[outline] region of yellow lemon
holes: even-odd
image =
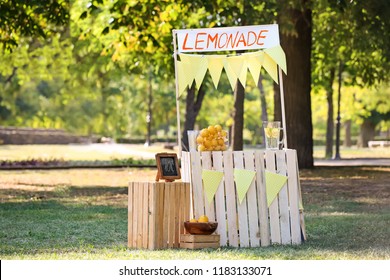
[[[222,130],[221,124],[220,126],[219,124],[214,126],[217,132],[223,131]]]
[[[200,135],[204,138],[208,136],[209,135],[209,131],[206,129],[202,129],[200,133]]]
[[[199,221],[197,219],[193,218],[192,219],[191,218],[189,222],[193,223],[197,223]]]
[[[198,145],[198,151],[203,152],[201,151],[206,151],[207,150],[205,146],[203,145]]]
[[[203,215],[199,217],[198,222],[202,223],[206,223],[210,221],[209,220],[207,216],[205,215]]]
[[[210,135],[211,134],[215,134],[216,132],[216,128],[213,126],[209,126],[207,129]]]

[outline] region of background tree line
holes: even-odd
[[[390,5],[387,0],[353,1],[320,0],[248,1],[215,0],[211,1],[127,1],[123,0],[35,1],[10,0],[0,2],[0,121],[2,125],[61,128],[83,134],[99,134],[115,137],[144,137],[149,144],[152,135],[163,132],[173,136],[176,124],[172,35],[172,29],[278,23],[280,27],[281,44],[287,55],[288,75],[284,76],[288,138],[289,148],[297,149],[300,167],[313,166],[313,139],[326,139],[327,157],[333,157],[335,121],[339,115],[342,123],[354,131],[360,129],[360,143],[364,146],[379,126],[388,130],[389,111],[389,23]],[[190,88],[181,99],[183,120],[182,138],[186,144],[186,130],[218,123],[231,130],[233,149],[242,149],[245,140],[254,144],[260,143],[261,119],[281,119],[278,88],[265,74],[258,82],[249,83],[245,88],[238,82],[233,93],[224,75],[218,90],[214,89],[210,80],[206,80],[199,89]],[[339,96],[341,105],[339,114],[337,101]]]

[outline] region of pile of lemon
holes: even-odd
[[[201,130],[196,140],[197,142],[198,147],[198,151],[223,151],[227,150],[227,133],[226,131],[222,129],[221,125],[216,125],[212,126],[208,126],[208,127]]]
[[[209,222],[209,218],[205,215],[203,215],[198,218],[200,219],[194,219],[196,218],[191,219],[190,222],[195,223],[207,223]]]

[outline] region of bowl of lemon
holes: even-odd
[[[216,231],[218,224],[217,222],[210,222],[207,216],[206,215],[202,215],[197,219],[192,219],[188,221],[184,222],[184,226],[187,232],[193,235],[210,235]]]

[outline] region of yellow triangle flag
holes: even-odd
[[[244,58],[243,65],[241,71],[241,72],[238,77],[238,78],[245,89],[246,86],[247,74],[248,71],[246,70],[248,69],[247,64]]]
[[[261,50],[260,52],[248,53],[246,56],[245,54],[247,66],[255,82],[255,85],[258,85],[260,75],[261,71],[261,67],[263,63],[264,59],[264,54]]]
[[[208,68],[208,61],[206,57],[202,55],[199,58],[196,62],[196,64],[194,63],[193,67],[197,69],[195,76],[195,79],[196,85],[198,88],[199,89],[202,83]]]
[[[208,202],[211,203],[220,184],[223,177],[223,172],[219,171],[209,170],[202,170],[202,174],[203,184],[204,189]]]
[[[243,68],[245,59],[244,56],[239,55],[237,56],[233,56],[227,57],[224,64],[224,68],[228,77],[230,83],[233,91],[234,91],[237,81],[239,78],[241,74],[241,72]]]
[[[286,75],[287,73],[287,67],[286,60],[286,56],[281,46],[279,45],[272,48],[266,49],[263,51],[267,54],[275,61],[284,72]]]
[[[215,88],[217,88],[220,78],[223,68],[224,64],[225,56],[213,55],[209,55],[211,56],[207,56],[208,65],[208,69],[213,81]]]
[[[184,54],[180,54],[180,58],[184,69],[183,70],[184,74],[185,74],[188,87],[191,88],[193,82],[196,74],[197,69],[198,70],[195,66],[194,68],[194,62],[195,64],[199,57],[199,56],[190,55]]]
[[[182,62],[181,61],[177,61],[177,65],[178,79],[179,95],[181,95],[186,89],[188,85],[187,78],[184,71],[185,71],[184,68],[185,68]]]
[[[277,65],[273,59],[266,53],[265,52],[264,57],[263,66],[264,68],[275,82],[278,84],[279,83],[278,80]]]
[[[268,206],[268,208],[277,196],[281,189],[282,189],[288,178],[287,176],[277,174],[266,170],[265,173],[267,202]]]
[[[236,188],[239,199],[240,204],[241,203],[250,187],[253,180],[256,174],[256,172],[251,170],[239,169],[234,169],[234,179],[236,184]]]

